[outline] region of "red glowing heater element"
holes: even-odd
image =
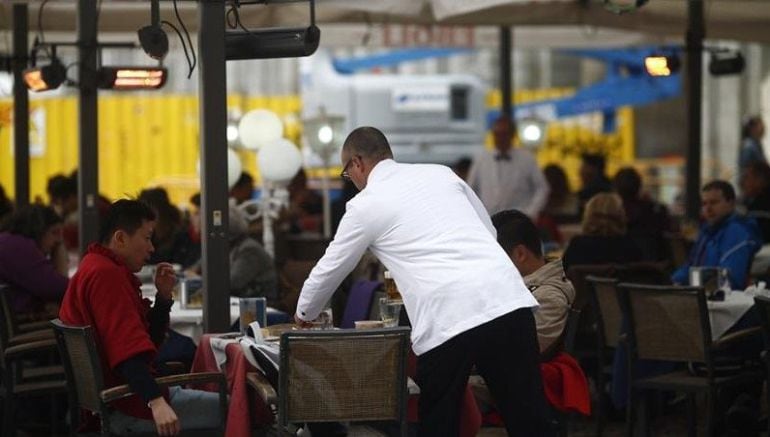
[[[28,89],[35,92],[45,91],[58,88],[66,79],[65,70],[64,66],[56,60],[49,65],[40,67],[34,67],[24,70],[23,77],[25,83]]]
[[[140,67],[102,67],[100,71],[100,87],[105,89],[124,90],[143,90],[159,89],[165,84],[168,73],[166,69],[154,67],[150,68]]]

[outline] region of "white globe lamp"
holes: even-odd
[[[241,118],[238,127],[239,138],[242,145],[249,150],[256,151],[267,144],[280,139],[283,137],[283,124],[279,117],[274,112],[263,109],[257,109],[248,112]]]

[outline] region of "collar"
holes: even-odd
[[[512,157],[510,152],[499,152],[495,154],[494,159],[496,161],[511,161]]]
[[[385,159],[376,163],[375,165],[368,175],[367,188],[371,183],[376,182],[384,178],[391,169],[395,167],[396,163],[393,159]]]
[[[528,288],[532,291],[544,283],[554,279],[566,281],[566,277],[563,269],[562,260],[560,259],[555,259],[555,260],[548,262],[537,270],[528,275],[523,278]]]
[[[91,243],[88,247],[86,254],[96,254],[105,257],[124,270],[130,278],[133,285],[137,288],[141,287],[141,282],[128,268],[119,256],[110,249],[98,243]]]

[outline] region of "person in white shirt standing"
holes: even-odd
[[[458,433],[461,400],[471,368],[475,365],[490,389],[511,436],[554,436],[539,369],[539,352],[532,310],[538,305],[524,284],[521,276],[496,241],[496,232],[484,207],[468,185],[445,166],[425,164],[403,164],[395,162],[389,144],[382,132],[372,127],[359,127],[348,136],[342,148],[343,177],[351,180],[361,191],[349,202],[334,239],[305,282],[298,303],[294,321],[304,326],[318,316],[342,280],[354,267],[368,247],[392,274],[401,293],[412,327],[411,337],[417,360],[417,381],[421,391],[419,403],[419,436],[452,436]]]
[[[535,221],[546,203],[549,191],[548,184],[533,155],[529,151],[519,148],[512,148],[511,141],[515,131],[514,123],[506,116],[502,116],[494,122],[492,129],[495,145],[495,151],[485,150],[475,157],[467,181],[480,198],[490,215],[504,210],[513,209],[521,210]]]

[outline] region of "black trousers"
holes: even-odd
[[[457,436],[459,432],[459,412],[470,371],[474,365],[487,384],[505,424],[509,436],[556,436],[551,410],[545,398],[540,370],[539,348],[537,341],[534,318],[531,309],[524,307],[460,334],[441,345],[417,357],[417,383],[420,388],[419,409],[419,437],[430,436],[444,437]]]

